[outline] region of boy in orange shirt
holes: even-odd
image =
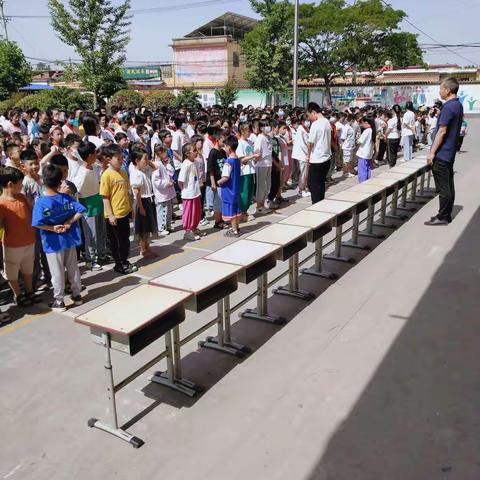
[[[35,246],[35,231],[32,225],[32,208],[27,199],[22,193],[24,174],[15,167],[5,167],[0,172],[0,185],[3,191],[0,200],[0,221],[4,229],[3,245],[4,267],[5,275],[14,294],[17,307],[28,307],[40,300],[34,295],[32,281]],[[22,293],[18,280],[20,272],[22,275],[26,293]]]

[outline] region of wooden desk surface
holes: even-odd
[[[374,195],[382,192],[385,191],[386,187],[382,185],[374,184],[367,184],[365,181],[364,183],[357,185],[353,187],[348,190],[350,192],[359,192],[370,193]]]
[[[239,265],[247,268],[251,265],[256,263],[271,255],[276,253],[280,248],[278,245],[242,239],[203,258],[211,261],[222,262],[230,264]]]
[[[396,172],[388,171],[379,175],[375,178],[393,178],[399,180],[404,180],[408,178],[412,175],[412,171],[408,172]]]
[[[251,240],[285,246],[308,234],[312,229],[304,227],[280,224],[273,224],[247,237],[248,240]]]
[[[422,166],[418,165],[405,166],[403,165],[401,166],[397,166],[391,169],[390,168],[390,172],[395,173],[410,173],[410,174],[414,173],[422,168]]]
[[[333,218],[337,217],[335,213],[331,213],[303,210],[284,219],[279,222],[281,224],[300,226],[316,229],[330,222]]]
[[[242,270],[242,267],[230,264],[210,261],[208,260],[200,259],[196,261],[158,277],[148,282],[152,285],[158,285],[187,291],[197,295],[214,286]]]
[[[385,187],[391,187],[397,184],[398,180],[394,178],[387,178],[373,177],[362,184],[365,185],[381,185]]]
[[[334,200],[328,198],[314,204],[310,206],[305,210],[310,211],[315,211],[319,212],[332,213],[340,215],[353,209],[356,202],[349,202]]]
[[[127,337],[163,316],[171,310],[191,297],[192,293],[148,285],[141,285],[100,306],[78,316],[74,321],[105,332],[118,334]]]
[[[347,201],[352,202],[356,204],[364,202],[370,199],[373,195],[373,194],[362,192],[354,192],[349,189],[338,193],[329,198],[333,200]]]

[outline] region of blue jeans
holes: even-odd
[[[404,160],[409,162],[412,158],[413,154],[413,149],[414,135],[409,135],[404,137],[404,145],[403,143],[404,151]]]

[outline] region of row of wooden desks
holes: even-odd
[[[251,352],[249,347],[232,340],[230,295],[238,290],[238,283],[247,284],[257,281],[257,307],[240,313],[240,317],[278,324],[285,323],[285,318],[268,312],[268,272],[274,268],[278,261],[289,261],[288,284],[274,289],[274,293],[309,301],[315,296],[299,287],[299,254],[311,241],[315,246],[315,261],[313,266],[302,270],[303,273],[332,279],[336,276],[324,271],[322,265],[323,258],[346,262],[353,260],[342,254],[342,247],[367,248],[359,244],[358,238],[363,235],[378,238],[382,235],[374,232],[374,227],[393,228],[386,221],[387,198],[392,195],[392,210],[389,215],[398,219],[397,209],[407,208],[407,202],[416,202],[417,183],[420,178],[420,191],[423,192],[425,173],[430,169],[424,161],[412,161],[313,205],[203,258],[151,280],[148,285],[142,285],[77,317],[75,321],[89,327],[93,341],[105,347],[105,364],[107,391],[111,417],[109,422],[90,419],[87,425],[103,430],[128,442],[137,448],[143,444],[142,440],[129,434],[119,426],[115,397],[118,391],[161,360],[166,357],[167,368],[165,372],[156,372],[148,378],[152,381],[193,397],[202,389],[193,382],[182,377],[181,348],[185,340],[180,339],[180,324],[185,320],[185,309],[197,314],[216,304],[218,309],[216,319],[200,329],[198,334],[217,323],[217,336],[198,342],[200,346],[240,357]],[[133,356],[161,337],[165,338],[165,350],[121,382],[114,384],[111,349]],[[331,254],[323,256],[323,237],[335,228],[335,251]],[[352,241],[342,243],[343,226],[353,218]],[[359,232],[360,215],[367,210],[367,229]],[[381,201],[380,220],[374,224],[374,205]],[[415,190],[409,200],[406,196],[410,182]],[[402,195],[402,205],[398,205],[400,190]]]

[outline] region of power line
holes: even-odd
[[[143,9],[132,9],[129,13],[134,16],[135,15],[147,14],[155,12],[159,12],[168,9],[182,10],[202,7],[214,5],[219,4],[229,4],[233,2],[238,2],[242,0],[202,0],[202,1],[179,4],[165,5],[161,7],[154,7]],[[52,17],[49,15],[6,15],[6,18],[11,19],[49,19]]]
[[[406,17],[403,20],[432,41],[436,44],[440,46],[444,45],[436,39],[418,27]],[[464,60],[465,60],[471,64],[475,64],[477,63],[448,47],[443,46],[445,49],[456,55]],[[385,1],[387,0],[381,0],[381,1],[384,5],[388,7],[393,8],[390,4]]]

